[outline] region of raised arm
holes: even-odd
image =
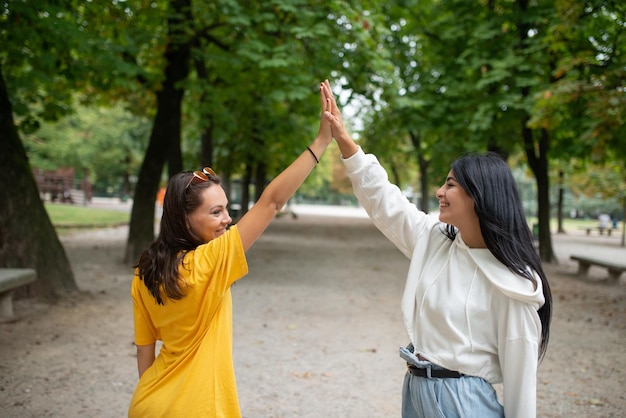
[[[322,94],[324,99],[330,103],[329,109],[324,111],[323,116],[330,124],[332,131],[332,135],[335,139],[340,149],[343,158],[347,158],[355,154],[358,150],[358,146],[350,136],[344,126],[341,113],[338,107],[330,86],[329,80],[325,80],[322,84]]]
[[[332,140],[330,121],[321,114],[319,133],[308,149],[304,149],[300,156],[295,160],[267,186],[256,203],[239,221],[237,225],[242,241],[244,249],[248,250],[259,237],[275,216],[292,196],[314,168]],[[331,112],[331,102],[323,92],[324,85],[323,82],[320,86],[320,103],[322,112]]]

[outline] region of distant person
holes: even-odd
[[[331,123],[333,137],[337,142],[356,196],[375,224],[411,261],[401,304],[404,322],[410,344],[400,348],[400,355],[407,363],[402,396],[402,418],[421,417],[532,417],[536,415],[537,368],[548,342],[552,306],[550,289],[539,258],[533,246],[533,236],[527,224],[511,170],[500,157],[492,153],[467,155],[453,162],[444,183],[436,192],[439,205],[439,215],[427,215],[407,200],[398,187],[390,183],[386,172],[374,155],[366,154],[351,138],[345,128],[328,82],[324,82],[322,91],[331,101],[331,111],[324,114]],[[504,401],[502,406],[492,385],[503,381]]]
[[[598,218],[599,224],[599,228],[602,229],[607,229],[610,227],[611,223],[611,217],[609,214],[603,213],[601,214],[600,214]]]
[[[236,386],[232,354],[232,310],[231,285],[248,273],[248,267],[245,254],[317,164],[318,160],[332,140],[328,121],[321,119],[318,136],[305,151],[269,184],[253,207],[232,228],[228,208],[228,199],[214,171],[207,167],[201,171],[178,173],[170,179],[164,198],[160,232],[158,238],[141,255],[137,263],[131,291],[134,308],[135,339],[139,380],[128,411],[128,417],[241,417]],[[155,351],[156,341],[163,341],[157,357]]]
[[[85,170],[84,178],[82,180],[80,185],[84,195],[84,199],[83,204],[86,205],[92,201],[93,193],[93,186],[90,180],[90,177],[89,170]]]
[[[156,197],[156,201],[159,206],[162,207],[163,205],[166,189],[165,187],[161,187],[158,191]]]

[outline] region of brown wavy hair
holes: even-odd
[[[163,203],[163,212],[160,223],[160,231],[155,241],[141,254],[135,267],[139,278],[143,281],[158,304],[164,305],[164,294],[167,298],[175,300],[181,299],[185,296],[184,285],[179,278],[179,269],[186,254],[203,243],[188,230],[187,219],[190,214],[202,204],[202,191],[210,187],[221,187],[219,177],[212,175],[208,176],[208,181],[194,182],[192,172],[182,172],[175,175],[169,180]]]

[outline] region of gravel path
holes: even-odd
[[[296,206],[297,219],[286,215],[275,220],[261,239],[248,253],[250,274],[234,286],[234,352],[241,407],[246,418],[399,417],[401,380],[406,369],[397,354],[399,345],[407,344],[398,307],[409,262],[383,237],[359,211],[328,208],[323,212],[302,206]],[[82,293],[51,305],[37,300],[16,300],[17,321],[0,324],[0,417],[86,417],[115,418],[124,416],[137,379],[132,330],[132,309],[128,292],[132,271],[120,262],[124,249],[127,227],[78,233],[62,238]],[[553,290],[555,306],[551,342],[538,374],[538,415],[542,417],[625,417],[626,315],[626,273],[619,284],[603,284],[604,270],[592,270],[592,280],[575,279],[576,266],[569,261],[569,254],[578,252],[599,254],[626,261],[626,249],[619,246],[620,237],[589,236],[578,230],[566,236],[554,236],[554,247],[562,264],[546,267]]]

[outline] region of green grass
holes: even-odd
[[[98,208],[94,208],[87,206],[50,203],[45,203],[45,207],[52,222],[55,228],[63,230],[81,228],[104,228],[128,224],[130,219],[130,214],[124,211],[113,210]],[[597,219],[574,219],[566,218],[563,222],[564,230],[575,230],[585,227],[596,227],[598,223]],[[551,219],[551,229],[554,233],[557,227],[557,223],[556,219]],[[528,218],[529,226],[537,222],[536,218]]]
[[[98,208],[91,208],[87,206],[47,203],[45,203],[45,207],[53,225],[58,229],[61,228],[103,228],[121,225],[129,223],[130,218],[130,214],[124,211],[111,210]]]

